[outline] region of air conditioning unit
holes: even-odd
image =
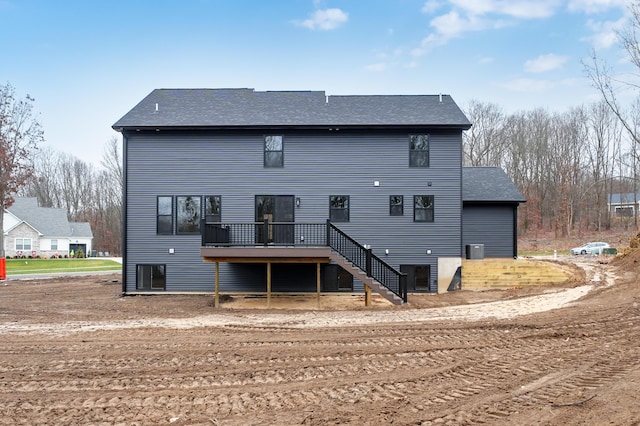
[[[466,245],[466,258],[469,259],[484,259],[484,244],[470,244]]]

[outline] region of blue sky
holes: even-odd
[[[116,133],[109,127],[154,88],[254,88],[258,90],[324,90],[329,95],[370,94],[449,94],[463,107],[473,100],[496,103],[507,113],[540,107],[557,112],[599,99],[584,75],[582,63],[594,49],[613,66],[624,66],[614,33],[621,28],[628,17],[627,0],[193,0],[0,0],[0,38],[3,42],[0,63],[0,84],[12,83],[19,95],[31,94],[45,132],[46,145],[98,165],[106,142]]]

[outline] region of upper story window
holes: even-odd
[[[429,135],[424,134],[422,135],[409,135],[409,167],[429,167]]]
[[[159,196],[157,199],[157,234],[166,235],[171,235],[173,232],[173,196]]]
[[[221,222],[221,196],[205,196],[205,218],[207,223]]]
[[[414,222],[434,222],[434,197],[431,195],[414,195]]]
[[[176,199],[176,215],[177,219],[176,228],[177,234],[192,234],[200,232],[201,204],[201,198],[198,196],[178,196]]]
[[[284,165],[283,138],[283,136],[269,136],[264,136],[264,168],[282,168]]]
[[[335,195],[330,197],[330,220],[333,222],[349,222],[350,213],[349,212],[349,196],[345,195]]]
[[[389,211],[390,216],[402,216],[403,214],[403,196],[401,195],[391,195],[389,198],[389,203],[390,213]]]

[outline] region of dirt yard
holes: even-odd
[[[8,282],[0,291],[0,425],[316,425],[339,424],[368,425],[472,425],[640,425],[640,289],[638,282],[640,251],[604,264],[591,257],[562,259],[577,264],[576,278],[563,286],[410,296],[410,306],[394,307],[378,299],[372,308],[364,308],[362,298],[345,296],[321,299],[294,297],[272,300],[273,309],[267,311],[265,298],[229,298],[216,310],[210,296],[153,296],[121,297],[119,275]]]

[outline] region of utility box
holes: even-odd
[[[615,248],[603,248],[602,250],[602,254],[607,255],[616,255],[617,253],[617,249]]]
[[[466,258],[469,259],[484,259],[484,244],[470,244],[466,245]]]

